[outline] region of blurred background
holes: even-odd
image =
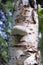
[[[9,62],[10,57],[8,53],[9,53],[9,46],[10,42],[9,44],[9,39],[11,36],[11,32],[13,24],[12,21],[13,23],[13,19],[15,8],[14,9],[15,2],[18,0],[0,0],[0,65],[8,65],[8,60]],[[40,49],[41,53],[41,64],[43,65],[43,0],[37,0],[38,9],[39,21],[39,41],[38,39],[39,43],[38,49]]]

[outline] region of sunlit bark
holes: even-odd
[[[38,51],[37,47],[38,49],[38,26],[39,28],[38,21],[39,23],[38,18],[37,7],[36,0],[18,0],[15,6],[15,11],[14,20],[13,25],[14,23],[12,33],[13,34],[12,38],[10,42],[11,42],[10,47],[10,52],[11,58],[9,64],[10,65],[40,65],[40,59],[39,61],[40,57],[40,51]]]

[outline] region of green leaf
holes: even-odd
[[[8,32],[9,27],[5,27],[3,31],[6,32]]]
[[[39,31],[42,32],[43,32],[43,18],[40,18],[39,21]]]
[[[40,17],[43,17],[43,9],[42,8],[38,8],[38,13]]]
[[[6,7],[12,10],[13,10],[13,3],[11,1],[7,1],[5,5]]]
[[[12,4],[9,0],[6,4],[7,7],[11,8],[12,6]]]
[[[38,8],[38,12],[41,12],[42,9],[40,8]]]
[[[0,38],[0,42],[2,43],[6,43],[6,42],[2,37],[1,35]]]
[[[4,12],[4,13],[8,15],[7,18],[8,16],[7,22],[12,22],[12,17],[10,16],[8,7],[2,3],[2,8]],[[12,4],[9,5],[8,3],[9,8],[11,5]],[[13,8],[12,6],[11,8]],[[10,3],[10,2],[9,1],[9,3]]]
[[[7,52],[5,50],[2,52],[2,56],[5,57],[7,56]]]

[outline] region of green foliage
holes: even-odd
[[[39,39],[39,46],[38,44],[39,48],[38,48],[41,52],[41,65],[43,65],[43,38]]]
[[[7,22],[12,22],[12,17],[10,16],[10,14],[9,14],[9,9],[11,9],[11,11],[13,11],[12,9],[14,8],[7,4],[5,4],[6,5],[2,4],[2,7],[5,14],[7,14],[7,17],[9,17],[7,18]],[[10,2],[9,2],[10,3]],[[9,7],[8,7],[9,6]]]
[[[12,29],[7,25],[6,27],[6,24],[11,23],[12,23],[12,16],[10,16],[9,11],[10,8],[11,12],[13,12],[13,7],[12,3],[14,2],[9,1],[8,0],[5,4],[1,3],[0,9],[2,9],[4,13],[5,16],[7,13],[7,17],[5,21],[4,22],[6,23],[2,23],[5,25],[1,31],[1,32],[5,32],[7,36],[8,37],[10,37],[10,33],[12,32],[7,31]],[[6,40],[6,38],[4,39],[5,38],[0,35],[0,50],[1,48],[0,54],[1,52],[0,56],[1,60],[0,61],[0,65],[8,65],[7,61],[8,63],[8,38]],[[0,20],[2,18],[1,14],[0,16]]]
[[[12,11],[13,7],[13,4],[9,1],[7,1],[5,5],[6,7],[11,9]]]
[[[0,43],[4,43],[5,45],[6,42],[2,37],[1,35],[0,38]]]
[[[5,59],[7,56],[7,52],[4,50],[3,49],[2,55]]]
[[[40,11],[43,9],[39,8],[38,9],[39,14],[40,12]]]
[[[38,8],[38,12],[39,18],[39,32],[43,32],[43,9],[42,8]]]
[[[39,8],[38,11],[39,16],[42,17],[43,17],[43,9],[41,8]]]
[[[39,19],[39,33],[40,31],[43,35],[43,9],[41,8],[38,9]],[[40,39],[39,40],[39,48],[41,52],[41,65],[43,65],[43,38],[42,38]]]
[[[43,32],[43,18],[40,18],[39,21],[39,32]]]

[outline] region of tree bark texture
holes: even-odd
[[[9,65],[40,65],[40,51],[38,51],[37,47],[38,49],[38,26],[39,28],[38,18],[37,7],[36,0],[18,0],[15,5],[14,19],[12,33],[13,35],[10,40],[10,50],[9,48],[11,58],[9,62]]]

